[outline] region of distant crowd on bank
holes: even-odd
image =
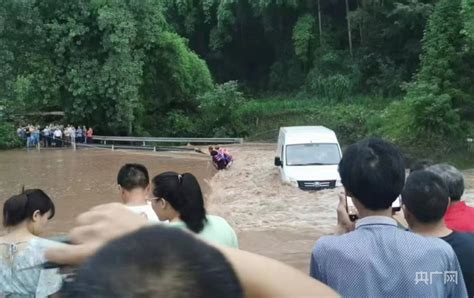
[[[74,143],[85,143],[89,144],[93,143],[93,130],[91,126],[87,129],[85,125],[79,126],[68,125],[66,126],[58,124],[50,124],[45,126],[33,125],[30,124],[23,127],[19,127],[17,130],[17,135],[26,142],[26,146],[27,148],[39,146],[48,147],[57,147],[70,146]]]
[[[235,232],[225,219],[207,213],[202,192],[196,177],[189,173],[163,172],[150,179],[147,169],[142,164],[126,164],[118,171],[117,182],[122,202],[97,206],[77,217],[77,226],[68,233],[70,244],[55,243],[37,236],[55,214],[54,202],[40,189],[26,190],[4,202],[3,223],[8,232],[0,240],[0,292],[7,297],[44,297],[60,291],[62,297],[230,297],[334,297],[339,294],[345,297],[474,297],[474,208],[463,202],[464,186],[463,174],[453,166],[422,161],[413,165],[408,176],[401,152],[393,145],[381,139],[367,139],[348,146],[339,164],[339,172],[343,188],[339,189],[336,233],[318,239],[309,255],[311,272],[305,274],[277,261],[238,249],[238,240]],[[47,261],[77,267],[74,275],[63,280],[59,271],[43,265]],[[347,197],[351,197],[357,211],[358,220],[352,221],[348,213]],[[401,196],[401,213],[394,214],[391,204]],[[289,202],[288,210],[298,202]]]

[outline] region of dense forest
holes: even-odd
[[[250,140],[271,139],[281,125],[320,124],[335,129],[344,144],[368,136],[379,136],[392,140],[409,151],[416,152],[426,147],[437,148],[431,152],[442,154],[463,149],[466,137],[474,135],[474,0],[81,0],[2,0],[0,8],[0,122],[16,124],[34,111],[65,111],[64,122],[91,125],[100,133],[164,136],[247,136]]]

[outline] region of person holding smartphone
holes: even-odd
[[[407,225],[405,221],[400,216],[396,216],[397,214],[401,209],[401,196],[400,196],[393,202],[392,207],[392,213],[393,217],[397,222],[398,227],[401,229],[407,229]],[[352,222],[356,221],[358,219],[357,210],[354,205],[351,197],[345,195],[346,212],[349,214],[349,217]]]
[[[344,190],[339,196],[338,217],[338,235],[321,237],[317,242],[312,252],[310,268],[310,276],[326,284],[344,296],[363,297],[380,297],[395,296],[418,297],[465,297],[467,294],[459,264],[453,249],[441,239],[424,237],[398,228],[396,222],[392,217],[392,204],[401,194],[405,181],[405,167],[402,155],[394,145],[379,139],[368,139],[356,143],[348,147],[339,165],[339,171]],[[432,272],[458,272],[458,283],[446,283],[443,278],[425,279]],[[350,220],[345,196],[351,197],[359,219],[355,222]]]

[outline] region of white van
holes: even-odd
[[[277,154],[275,158],[274,164],[279,167],[282,181],[290,184],[303,190],[319,190],[341,186],[338,170],[338,166],[342,153],[335,132],[323,126],[296,126],[294,127],[282,127],[279,132]]]

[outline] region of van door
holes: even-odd
[[[284,155],[285,157],[284,150],[284,133],[282,129],[280,129],[278,137],[277,147],[276,154],[275,158],[279,158],[281,164],[278,168],[280,174],[280,178],[284,181],[283,174],[284,176],[283,166],[284,168]]]
[[[282,181],[286,181],[286,177],[284,169],[286,162],[285,148],[285,144],[282,143],[280,147],[280,152],[281,152],[280,156],[281,164],[282,164],[279,168],[280,176]]]

